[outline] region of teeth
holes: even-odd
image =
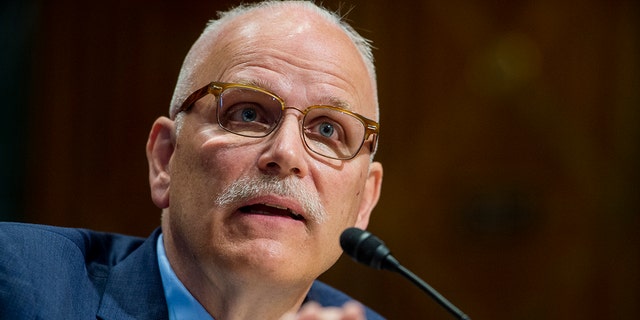
[[[291,215],[296,217],[297,218],[301,218],[303,217],[299,214],[295,212],[289,208],[282,206],[271,204],[266,204],[266,203],[263,205],[275,208],[282,210],[284,210],[288,211]]]
[[[288,212],[290,217],[296,220],[301,220],[299,221],[305,220],[303,216],[286,207],[272,204],[262,203],[260,204],[267,207],[271,207],[280,210],[286,211]],[[270,214],[269,212],[260,210],[257,208],[253,206],[247,206],[239,208],[240,211],[245,213],[249,213],[251,212],[259,214]]]
[[[278,209],[285,210],[289,210],[289,211],[291,210],[286,207],[280,206],[277,205],[264,203],[265,206],[273,207]]]

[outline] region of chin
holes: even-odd
[[[274,240],[264,239],[252,240],[237,246],[233,255],[235,256],[234,261],[230,263],[230,271],[245,279],[253,281],[271,283],[281,283],[284,285],[289,285],[299,283],[309,283],[326,270],[317,267],[323,265],[315,260],[301,256],[301,252],[308,252],[297,246],[290,246]]]

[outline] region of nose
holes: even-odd
[[[284,114],[279,127],[268,137],[266,149],[260,156],[258,162],[259,169],[266,174],[285,177],[291,175],[302,177],[306,176],[308,172],[308,167],[306,157],[307,152],[305,147],[301,138],[301,131],[300,121],[295,113],[288,112]]]

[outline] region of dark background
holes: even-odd
[[[378,158],[385,166],[382,197],[369,228],[387,242],[395,256],[475,319],[635,319],[640,310],[640,220],[640,143],[640,5],[638,1],[605,0],[415,1],[322,1],[327,7],[348,12],[358,31],[375,42],[381,106],[381,137]],[[2,119],[0,130],[0,219],[90,228],[146,236],[160,223],[160,212],[150,201],[144,144],[155,117],[166,114],[182,60],[209,18],[236,1],[34,1],[6,0],[0,2],[0,92]],[[450,319],[449,315],[407,282],[394,274],[370,270],[343,257],[336,267],[321,277],[392,319]]]

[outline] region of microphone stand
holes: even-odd
[[[356,228],[348,228],[340,235],[340,244],[346,254],[352,257],[355,261],[379,270],[383,269],[399,273],[417,286],[425,292],[439,304],[459,320],[470,320],[470,318],[438,292],[424,281],[408,269],[401,265],[397,259],[393,256],[388,248],[381,240],[369,232]]]
[[[388,268],[392,271],[397,272],[409,280],[425,292],[450,313],[458,319],[463,320],[470,320],[470,318],[438,292],[432,287],[408,269],[400,264],[396,264],[395,268]]]

